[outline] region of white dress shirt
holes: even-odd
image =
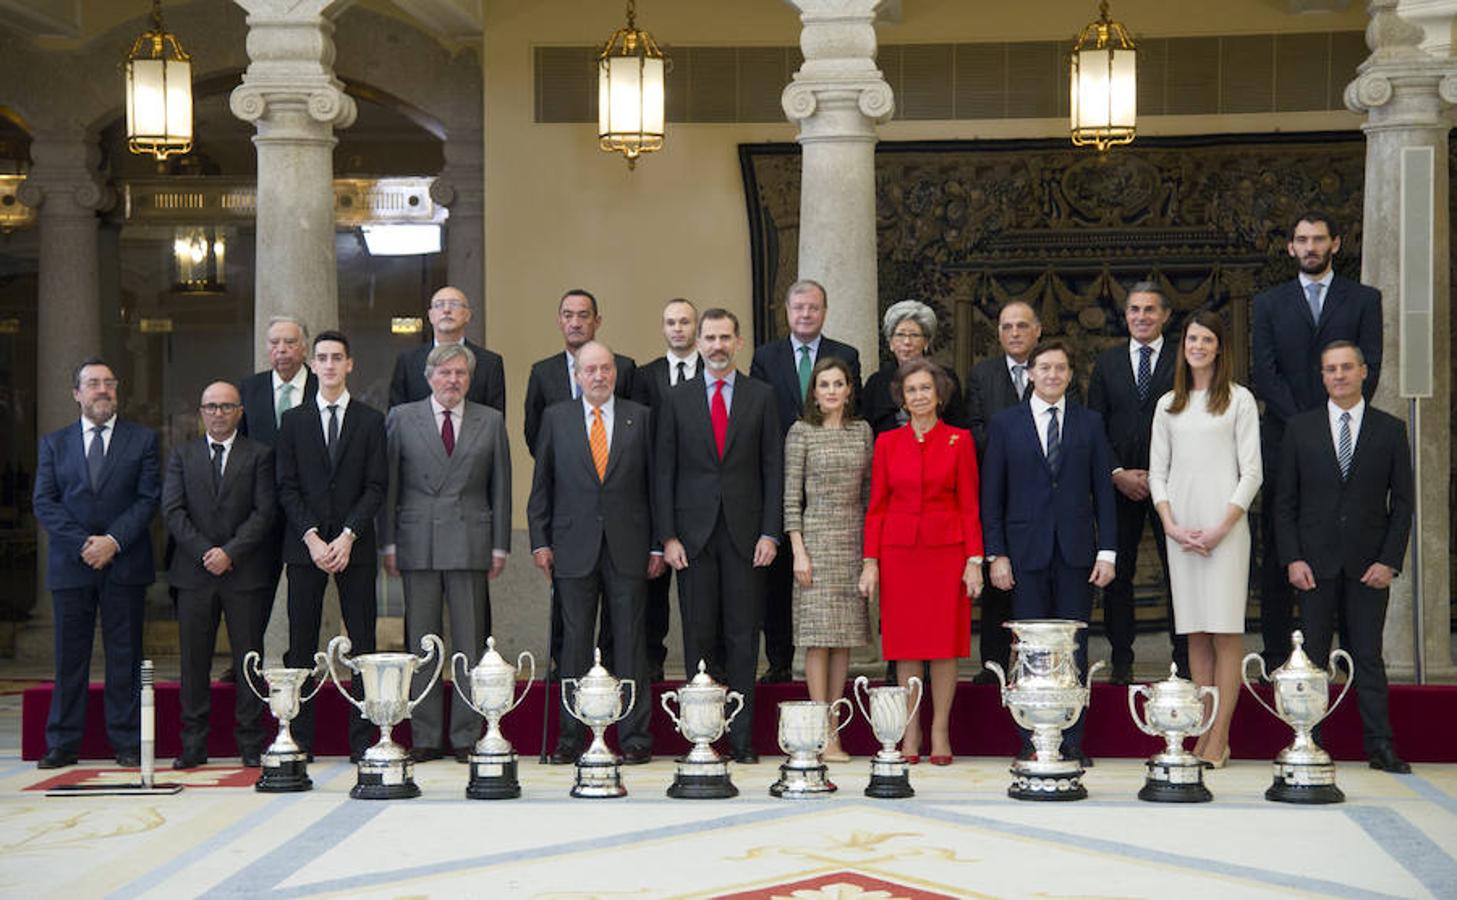
[[[328,443],[328,432],[329,414],[328,407],[332,402],[325,399],[322,392],[316,393],[316,401],[320,414],[321,429],[324,436],[326,448]],[[337,415],[339,431],[342,437],[344,421],[350,399],[350,395],[347,389],[331,404],[338,406]]]
[[[696,374],[700,359],[697,352],[691,352],[687,357],[678,357],[670,351],[665,355],[668,365],[670,386],[675,386],[680,383],[678,371],[678,364],[683,364],[683,376],[681,380],[690,380]]]
[[[1152,379],[1152,374],[1156,369],[1164,341],[1163,335],[1159,335],[1156,339],[1145,345],[1134,339],[1129,340],[1129,352],[1134,382],[1136,387],[1141,355],[1141,348],[1146,345],[1152,349],[1149,359],[1150,379]]]
[[[1321,284],[1322,288],[1319,295],[1319,308],[1322,313],[1334,275],[1333,266],[1321,278],[1311,278],[1302,271],[1298,277],[1302,292],[1308,296],[1306,293],[1308,285],[1315,283]]]
[[[443,435],[445,417],[444,412],[447,408],[441,405],[432,394],[429,399],[438,435]],[[455,406],[450,409],[455,440],[459,442],[461,434],[465,401],[463,400]]]
[[[274,406],[274,411],[278,409],[284,383],[290,385],[292,389],[289,410],[299,405],[304,397],[309,371],[307,366],[300,366],[294,377],[286,382],[281,377],[275,369],[271,373],[272,394]]]
[[[606,402],[600,407],[609,449],[612,439],[615,420],[615,400],[614,396],[609,396]],[[587,433],[590,440],[593,418],[593,406],[584,395],[581,399],[584,412],[584,419]]]
[[[91,444],[95,436],[93,429],[97,427],[95,423],[82,416],[80,420],[83,438],[83,449],[88,456],[92,445]],[[113,437],[118,416],[115,414],[102,424],[103,453],[109,452],[110,444]]]
[[[1340,418],[1343,413],[1350,412],[1350,429],[1353,453],[1358,439],[1366,404],[1363,396],[1355,405],[1348,410],[1342,409],[1332,400],[1328,400],[1327,407],[1333,448],[1338,455],[1339,451]]]
[[[223,447],[221,473],[225,473],[227,464],[231,456],[231,451],[237,435],[236,430],[226,438],[220,441],[216,440],[209,435],[204,435],[206,439],[206,447],[210,465],[214,453],[213,444],[221,444]]]
[[[819,348],[823,339],[823,335],[819,335],[809,342],[803,342],[791,334],[790,341],[794,364],[797,370],[801,354],[801,347],[809,347],[809,357],[811,368],[817,361]]]

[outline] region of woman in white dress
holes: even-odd
[[[1238,700],[1251,545],[1247,511],[1261,485],[1262,475],[1257,406],[1251,392],[1233,382],[1222,319],[1216,313],[1201,310],[1190,317],[1184,328],[1173,391],[1160,398],[1155,413],[1150,451],[1149,488],[1166,535],[1176,632],[1188,635],[1191,674],[1197,683],[1219,688],[1219,716],[1194,747],[1194,753],[1214,767],[1222,767],[1229,755],[1229,727]]]

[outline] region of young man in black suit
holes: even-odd
[[[674,386],[658,411],[654,522],[667,564],[678,570],[685,651],[685,671],[696,671],[697,662],[710,656],[716,646],[723,646],[729,686],[744,695],[744,708],[731,725],[729,735],[735,761],[756,764],[752,732],[758,632],[763,615],[764,572],[776,557],[783,523],[783,445],[773,391],[767,384],[745,377],[734,369],[734,356],[742,345],[737,319],[729,310],[707,309],[699,320],[698,347],[704,366],[703,377]]]
[[[1187,639],[1175,633],[1167,579],[1167,551],[1160,517],[1153,511],[1148,484],[1149,449],[1155,408],[1159,397],[1171,390],[1178,348],[1165,343],[1164,335],[1172,310],[1162,288],[1152,282],[1139,282],[1129,289],[1124,313],[1131,337],[1102,352],[1096,359],[1090,382],[1088,407],[1102,415],[1108,439],[1118,523],[1118,538],[1116,576],[1103,593],[1104,626],[1112,649],[1112,684],[1132,684],[1136,627],[1133,581],[1146,518],[1152,523],[1154,542],[1158,554],[1174,662],[1185,677],[1189,676]]]
[[[280,503],[288,522],[283,558],[288,568],[289,647],[284,660],[289,667],[312,668],[318,646],[324,590],[331,575],[338,590],[341,610],[354,655],[375,652],[376,584],[375,518],[387,491],[388,473],[384,416],[381,412],[350,396],[346,380],[353,367],[347,336],[337,331],[324,331],[314,338],[311,365],[320,382],[316,402],[296,407],[283,415],[276,453]],[[372,728],[354,710],[350,715],[351,757],[359,758],[371,742]],[[293,726],[296,739],[305,749],[313,744],[313,704],[306,704]]]
[[[391,380],[389,402],[391,408],[409,402],[419,401],[431,396],[432,389],[425,376],[428,355],[434,347],[444,344],[463,343],[475,356],[475,366],[466,400],[492,407],[505,414],[505,383],[503,361],[500,355],[466,339],[465,330],[472,317],[471,302],[460,289],[446,285],[431,296],[428,314],[434,336],[431,342],[399,354]]]
[[[1365,403],[1361,387],[1370,377],[1359,347],[1351,341],[1337,341],[1327,346],[1322,355],[1322,379],[1329,398],[1324,406],[1290,418],[1280,465],[1280,489],[1276,503],[1280,562],[1300,597],[1306,652],[1318,665],[1325,665],[1338,621],[1343,645],[1351,654],[1365,749],[1372,768],[1406,774],[1411,768],[1395,753],[1387,705],[1387,685],[1382,642],[1390,585],[1404,561],[1414,505],[1414,484],[1405,426],[1400,420]]]

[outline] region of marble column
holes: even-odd
[[[473,316],[467,328],[467,338],[485,345],[488,341],[484,292],[484,262],[483,219],[484,203],[482,134],[478,131],[466,131],[459,134],[453,132],[443,145],[445,167],[431,185],[430,193],[433,200],[450,210],[446,230],[447,276],[450,284],[463,291],[472,304]]]
[[[1362,127],[1367,139],[1363,218],[1362,281],[1382,290],[1384,327],[1383,364],[1375,405],[1405,419],[1417,451],[1418,520],[1411,539],[1421,558],[1420,585],[1426,676],[1453,676],[1450,639],[1449,490],[1451,460],[1451,300],[1449,290],[1449,248],[1448,109],[1457,99],[1457,59],[1436,57],[1420,49],[1424,30],[1397,15],[1397,0],[1370,0],[1366,41],[1372,52],[1344,94],[1348,109],[1368,115]],[[1400,315],[1400,255],[1401,159],[1405,148],[1430,148],[1434,155],[1433,207],[1435,214],[1432,267],[1434,388],[1432,397],[1417,401],[1416,423],[1412,423],[1409,400],[1401,396],[1400,368],[1404,353]],[[1393,584],[1385,634],[1385,654],[1393,678],[1411,678],[1414,672],[1414,599],[1417,582],[1408,556],[1407,572]]]
[[[356,105],[334,73],[333,19],[345,4],[335,0],[234,0],[248,13],[246,47],[251,63],[229,99],[232,112],[240,119],[254,124],[257,165],[255,332],[261,338],[271,315],[290,314],[304,318],[313,332],[338,326],[338,285],[334,238],[333,155],[335,127],[347,127],[355,120]],[[262,339],[255,341],[255,369],[268,367]]]
[[[876,65],[875,14],[881,0],[789,0],[801,12],[803,64],[781,95],[786,117],[798,123],[802,157],[799,276],[824,283],[829,299],[825,333],[856,346],[868,372],[878,367],[878,299],[874,159],[877,125],[889,120],[895,107],[892,92]]]

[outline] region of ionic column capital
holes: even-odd
[[[75,131],[56,134],[42,133],[36,135],[31,145],[32,167],[16,193],[21,203],[42,210],[42,215],[48,217],[57,215],[92,219],[96,213],[108,210],[115,202],[115,192],[105,181],[99,169],[101,154],[97,141],[83,132]]]
[[[246,45],[250,64],[228,100],[234,116],[251,123],[288,119],[307,131],[310,122],[336,129],[350,126],[358,113],[354,102],[332,70],[335,57],[333,16],[349,4],[331,0],[234,0],[248,12]]]

